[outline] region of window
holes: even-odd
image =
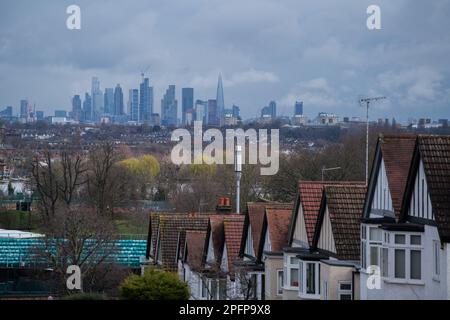
[[[347,282],[341,281],[343,282],[339,282],[338,291],[338,299],[341,300],[352,300],[352,284],[351,282]]]
[[[369,259],[368,263],[369,265],[373,265],[380,266],[380,247],[382,243],[382,230],[377,227],[370,227],[369,230]]]
[[[307,263],[306,266],[306,293],[309,294],[315,294],[316,289],[315,282],[315,264],[313,263]]]
[[[422,279],[422,238],[419,234],[395,233],[394,236],[394,243],[386,248],[393,250],[394,278],[409,281],[416,281]]]
[[[206,281],[200,278],[200,283],[201,281],[200,287],[200,291],[201,295],[200,295],[202,299],[207,299],[208,295],[208,290],[207,286]]]
[[[319,262],[306,262],[300,261],[300,278],[305,280],[300,282],[299,291],[299,296],[304,296],[310,298],[320,298],[320,266]]]
[[[416,280],[420,280],[421,278],[421,251],[419,250],[411,250],[410,253],[410,278]]]
[[[285,272],[286,276],[284,280],[285,280],[285,284],[287,288],[291,288],[294,289],[298,288],[299,284],[299,269],[298,258],[292,256],[286,255],[285,258]]]
[[[384,247],[383,249],[382,247],[382,260],[381,264],[382,274],[383,277],[388,277],[389,275],[389,265],[388,261],[389,253],[389,249]]]
[[[433,274],[435,278],[439,278],[440,274],[440,248],[439,241],[433,241]]]
[[[405,277],[405,251],[404,249],[395,249],[395,256],[394,254],[395,260],[395,278],[402,279],[406,278]]]
[[[283,270],[277,270],[277,295],[282,295],[283,293]]]

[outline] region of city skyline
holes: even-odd
[[[191,87],[195,89],[195,98],[205,99],[214,96],[218,74],[222,73],[227,109],[235,104],[240,106],[243,118],[257,117],[262,107],[272,100],[276,101],[278,115],[289,115],[296,100],[304,101],[308,113],[327,112],[351,116],[364,116],[364,111],[356,102],[360,95],[386,95],[388,99],[371,109],[371,118],[385,117],[406,120],[407,116],[418,117],[446,118],[450,101],[450,67],[446,61],[450,53],[447,13],[450,9],[449,1],[437,1],[410,6],[407,1],[378,1],[382,15],[382,30],[368,30],[366,26],[366,9],[370,2],[343,1],[338,3],[320,3],[309,1],[254,1],[238,2],[198,1],[167,3],[157,0],[151,7],[143,1],[130,1],[125,8],[118,3],[99,1],[93,3],[82,0],[77,3],[81,8],[82,20],[81,30],[70,31],[65,26],[67,2],[58,3],[43,1],[37,3],[13,2],[0,4],[0,66],[3,75],[0,79],[0,107],[13,106],[16,113],[21,99],[26,99],[48,113],[63,107],[69,109],[73,94],[83,94],[90,85],[90,77],[95,74],[109,88],[119,83],[126,90],[138,87],[141,70],[150,65],[147,75],[154,89],[154,101],[160,101],[168,85],[173,83],[177,88]],[[176,14],[178,18],[175,25],[166,18],[168,13]],[[181,90],[177,90],[176,99],[181,102]],[[103,14],[106,6],[108,14]]]

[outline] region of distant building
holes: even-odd
[[[107,114],[113,114],[114,110],[114,89],[112,88],[105,88],[104,99],[104,110],[102,115]]]
[[[182,88],[182,123],[183,125],[188,124],[186,117],[186,114],[189,113],[191,114],[191,119],[194,112],[194,89],[192,88]],[[192,123],[192,118],[191,121]]]
[[[151,116],[151,124],[154,126],[160,126],[161,124],[160,114],[158,113],[152,113]]]
[[[67,116],[67,111],[63,110],[55,110],[54,116],[58,118],[66,118]]]
[[[219,74],[217,90],[216,99],[216,117],[218,121],[218,125],[219,125],[223,124],[221,123],[223,118],[225,108],[224,95],[223,89],[222,78],[221,74]]]
[[[139,90],[137,89],[130,89],[129,92],[130,115],[130,120],[138,122],[139,120]]]
[[[303,115],[303,102],[301,101],[297,102],[296,100],[294,110],[294,115]]]
[[[308,120],[306,116],[302,115],[294,115],[291,120],[291,124],[294,125],[298,126],[301,125],[306,125],[308,122]]]
[[[236,119],[240,118],[240,107],[236,105],[233,105],[232,110],[233,117],[237,118]]]
[[[20,118],[27,119],[28,117],[28,100],[21,100],[20,103]]]
[[[42,111],[36,111],[36,120],[39,121],[43,121],[44,119],[44,112]]]
[[[90,118],[91,120],[96,121],[98,120],[100,116],[104,113],[104,97],[102,92],[100,89],[100,83],[97,77],[93,77],[92,80],[91,92],[92,104],[92,114]]]
[[[124,114],[124,107],[123,92],[121,86],[120,88],[120,84],[117,84],[114,91],[114,108],[112,113],[117,116],[120,116]]]
[[[276,108],[276,102],[274,101],[270,101],[269,105],[262,108],[261,113],[261,118],[268,118],[275,119],[277,115]]]
[[[167,126],[176,126],[178,121],[177,117],[178,105],[177,101],[175,98],[175,85],[169,85],[169,86],[161,101],[161,121],[162,125]]]
[[[139,117],[137,121],[142,122],[148,121],[150,120],[150,116],[153,112],[153,87],[150,87],[149,82],[149,78],[144,78],[142,83],[140,85],[140,89],[139,112]]]
[[[220,121],[219,117],[218,112],[217,100],[211,99],[209,99],[207,105],[207,119],[208,117],[207,124],[210,125],[220,126]]]
[[[83,104],[83,115],[84,115],[82,120],[88,121],[92,121],[92,113],[93,115],[92,108],[92,99],[88,92],[85,93],[85,98]]]
[[[82,111],[82,104],[81,100],[80,95],[74,95],[74,97],[72,99],[72,115],[75,120],[79,121],[81,117]],[[37,118],[37,113],[36,116]]]
[[[7,106],[4,110],[0,111],[0,118],[9,118],[13,116],[13,111],[12,106]]]
[[[197,121],[201,121],[206,125],[208,124],[207,111],[207,101],[197,100],[196,99],[195,107],[195,111],[194,120]]]
[[[330,113],[320,112],[315,120],[316,124],[321,125],[333,125],[337,124],[339,119],[337,115]]]

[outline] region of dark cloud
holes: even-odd
[[[167,85],[176,83],[179,96],[182,86],[195,85],[195,98],[214,98],[218,72],[223,72],[226,105],[239,104],[245,117],[255,116],[269,100],[277,99],[281,113],[291,114],[295,99],[304,100],[306,114],[313,116],[320,111],[335,112],[342,116],[364,114],[355,102],[359,94],[384,94],[390,100],[374,108],[373,117],[395,117],[405,120],[405,115],[416,116],[448,117],[450,73],[448,58],[450,54],[450,1],[438,0],[427,2],[400,0],[355,1],[241,0],[116,1],[98,0],[45,1],[3,0],[0,4],[0,107],[12,104],[17,112],[20,99],[27,98],[49,112],[56,108],[69,107],[71,95],[89,90],[91,76],[99,76],[102,88],[121,83],[126,89],[138,86],[141,70],[150,65],[149,75],[155,88],[155,106],[158,111],[160,98]],[[82,12],[82,31],[70,31],[65,28],[66,7],[71,4],[80,5]],[[374,3],[381,5],[382,31],[369,31],[366,27],[366,7]]]

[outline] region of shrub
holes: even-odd
[[[153,268],[147,268],[143,276],[135,275],[129,275],[120,286],[121,296],[126,299],[137,300],[187,300],[190,296],[187,284],[181,281],[176,274],[168,272],[157,270]]]

